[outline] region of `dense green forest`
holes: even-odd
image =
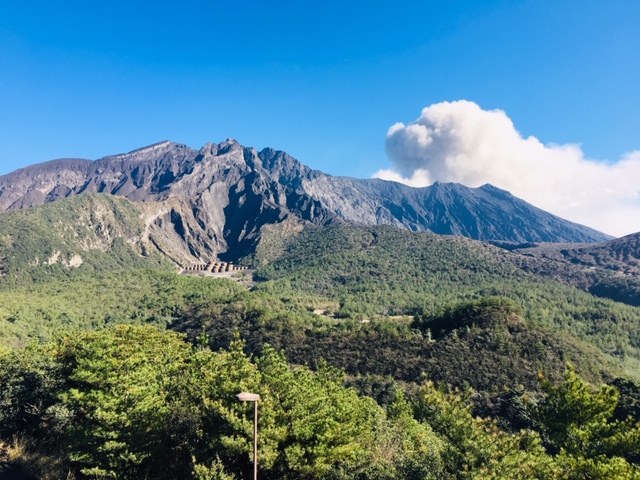
[[[80,332],[43,345],[32,344],[28,348],[4,353],[0,358],[0,378],[5,386],[0,394],[0,422],[2,438],[13,438],[13,453],[43,478],[248,478],[251,471],[252,434],[251,411],[234,397],[241,391],[260,392],[259,455],[261,478],[335,478],[390,479],[435,478],[636,478],[639,472],[634,460],[640,446],[640,427],[632,418],[614,419],[614,412],[620,398],[617,388],[606,385],[594,390],[569,367],[560,383],[541,379],[544,395],[537,403],[520,395],[517,412],[529,426],[512,433],[500,428],[494,420],[472,416],[470,390],[450,391],[426,381],[410,403],[399,387],[384,406],[344,385],[342,372],[320,361],[313,373],[308,367],[289,365],[284,355],[267,346],[258,358],[245,355],[242,341],[235,339],[228,350],[213,351],[201,345],[189,344],[174,333],[160,331],[156,327],[120,325],[95,332]]]
[[[284,244],[274,256],[266,246],[267,255],[258,250],[255,261],[262,265],[257,274],[266,282],[258,285],[256,290],[303,303],[305,298],[326,298],[329,312],[336,316],[359,319],[380,316],[410,315],[424,318],[439,315],[447,308],[458,303],[494,296],[508,297],[521,307],[529,323],[565,332],[622,362],[628,373],[636,376],[640,371],[640,308],[593,296],[577,288],[523,271],[511,261],[509,252],[491,245],[464,238],[412,233],[388,227],[358,228],[341,226],[333,228],[307,228],[297,237]]]
[[[285,234],[275,226],[266,230],[256,252],[241,262],[256,268],[251,289],[234,280],[176,274],[160,254],[144,246],[139,216],[123,201],[92,214],[95,196],[76,197],[77,206],[38,209],[0,214],[0,385],[0,440],[12,459],[40,478],[248,478],[252,472],[252,410],[234,397],[243,390],[260,393],[260,477],[300,479],[535,478],[640,478],[640,385],[640,308],[607,299],[519,268],[508,250],[468,239],[407,232],[388,227],[310,227]],[[50,226],[76,217],[79,204],[92,228],[46,236]]]

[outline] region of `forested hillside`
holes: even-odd
[[[640,232],[617,239],[594,245],[548,244],[520,246],[520,248],[507,247],[513,249],[517,254],[514,259],[520,267],[537,275],[552,278],[585,290],[592,294],[640,307]]]
[[[624,362],[630,373],[640,373],[640,309],[607,299],[595,297],[575,287],[522,270],[514,262],[512,253],[494,246],[464,238],[412,233],[386,227],[360,228],[342,226],[326,229],[308,228],[276,250],[269,247],[271,241],[266,238],[264,250],[258,250],[256,261],[263,264],[257,274],[266,281],[255,289],[286,298],[322,297],[329,313],[337,316],[361,319],[378,316],[407,315],[425,317],[437,315],[445,309],[460,302],[498,296],[509,298],[522,308],[524,316],[532,324],[563,331]]]
[[[514,260],[516,252],[468,239],[402,231],[391,227],[315,227],[293,222],[267,228],[255,253],[241,262],[257,268],[253,279],[207,277],[181,274],[144,240],[145,223],[128,201],[98,196],[81,196],[35,209],[0,214],[0,249],[4,270],[0,288],[0,438],[11,460],[41,478],[179,478],[212,479],[248,478],[252,471],[252,410],[234,397],[243,390],[260,393],[259,447],[260,479],[637,478],[640,446],[640,308],[594,296],[581,289],[537,274]]]
[[[88,194],[34,208],[9,212],[0,213],[0,288],[71,277],[79,273],[107,271],[136,267],[169,265],[148,240],[141,212],[130,201],[106,195]]]

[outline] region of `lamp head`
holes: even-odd
[[[235,396],[241,401],[259,401],[260,399],[260,395],[258,394],[246,392],[243,392]]]

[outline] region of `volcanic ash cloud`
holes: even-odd
[[[453,102],[443,102],[424,108],[420,117],[411,124],[397,123],[389,128],[386,140],[386,152],[394,167],[376,172],[373,177],[397,181],[416,187],[429,185],[436,181],[461,183],[474,188],[489,183],[512,193],[537,206],[562,217],[619,236],[640,231],[640,151],[630,152],[614,163],[607,163],[586,158],[578,145],[544,145],[536,137],[523,138],[503,110],[483,110],[474,102],[462,100]]]

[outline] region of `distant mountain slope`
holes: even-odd
[[[640,307],[640,232],[610,241],[589,245],[546,244],[532,245],[514,249],[516,263],[522,268],[538,275],[550,277],[586,290],[596,295],[609,298]]]
[[[564,260],[583,267],[596,267],[626,275],[634,276],[640,278],[640,232],[606,242],[590,245],[546,245],[523,249],[518,249],[517,251],[533,254],[547,258]]]
[[[149,239],[149,233],[142,214],[134,204],[122,198],[104,195],[88,194],[26,210],[0,213],[0,285],[4,286],[67,276],[77,270],[106,271],[125,267],[146,266],[159,266],[165,261]]]
[[[151,204],[145,208],[152,217],[159,236],[163,230],[180,262],[205,261],[217,258],[234,259],[253,251],[264,225],[279,223],[289,217],[324,226],[344,222],[361,225],[387,224],[411,230],[465,236],[476,239],[515,242],[600,242],[611,238],[592,229],[563,220],[514,197],[507,192],[488,185],[475,189],[456,184],[440,184],[416,189],[401,184],[374,179],[364,180],[332,176],[310,169],[283,152],[267,149],[260,152],[229,140],[218,144],[207,144],[198,151],[172,142],[166,141],[125,154],[109,156],[95,161],[64,159],[31,166],[0,177],[0,210],[14,210],[38,205],[87,192],[108,193]]]
[[[439,234],[463,236],[480,240],[502,240],[519,243],[528,241],[543,242],[598,242],[612,238],[587,227],[567,221],[535,207],[505,191],[488,184],[477,188],[470,188],[460,184],[437,182],[430,187],[414,188],[402,184],[375,179],[357,180],[325,176],[321,181],[314,182],[306,188],[328,205],[349,223],[365,225],[391,224],[415,231],[428,231]]]

